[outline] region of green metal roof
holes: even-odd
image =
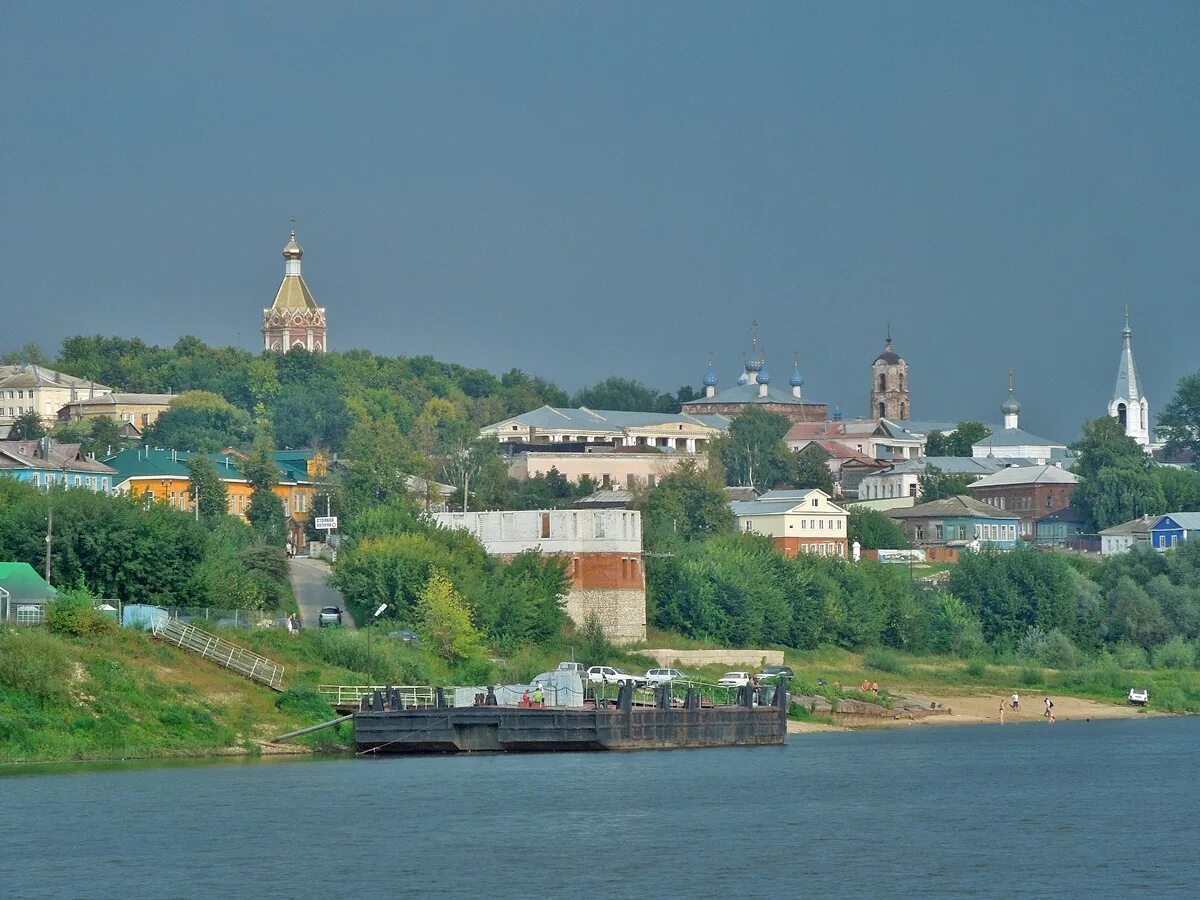
[[[57,593],[28,563],[18,562],[0,562],[0,587],[9,592],[13,601],[52,599]]]

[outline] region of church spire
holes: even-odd
[[[296,239],[295,222],[293,218],[289,239],[281,252],[285,261],[285,273],[272,306],[263,311],[264,350],[282,352],[300,349],[322,354],[327,348],[327,333],[326,310],[318,306],[302,275],[301,262],[304,251]]]
[[[1144,447],[1150,445],[1149,428],[1149,404],[1141,389],[1132,352],[1132,332],[1129,322],[1129,308],[1125,306],[1125,323],[1122,332],[1122,346],[1113,398],[1109,405],[1109,415],[1117,419],[1127,435]]]

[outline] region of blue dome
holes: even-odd
[[[794,370],[789,379],[789,384],[794,387],[801,387],[804,383],[804,378],[800,372],[797,364],[794,369]]]
[[[770,383],[770,375],[765,366],[757,373],[757,383],[761,385],[766,385]]]
[[[1021,407],[1020,403],[1010,394],[1006,401],[1002,405],[1001,410],[1004,415],[1014,414],[1019,414]]]
[[[710,366],[703,379],[704,386],[716,386],[718,382],[717,374],[714,369]]]
[[[835,409],[833,415],[834,420],[841,420],[843,416],[842,412],[840,409],[840,405],[834,407]]]
[[[743,372],[739,377],[737,381],[737,385],[744,385],[748,384],[750,380],[750,376],[747,372]]]

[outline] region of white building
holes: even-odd
[[[846,558],[848,551],[848,512],[831,502],[829,495],[817,489],[803,490],[771,490],[752,501],[731,501],[730,506],[736,518],[738,530],[771,537],[775,546],[787,557],[805,553]]]
[[[58,421],[59,410],[71,403],[112,393],[112,388],[37,365],[0,365],[0,430],[5,434],[16,418],[34,411],[46,426],[51,426]]]
[[[691,454],[705,451],[711,441],[727,430],[730,420],[722,415],[695,415],[603,410],[559,408],[547,406],[481,428],[482,437],[495,437],[500,443],[555,444],[601,444],[613,447],[653,450],[666,450]]]
[[[646,606],[640,511],[620,509],[562,510],[435,513],[431,517],[439,526],[469,531],[482,543],[487,553],[507,560],[529,549],[565,558],[571,585],[565,604],[567,616],[578,626],[595,613],[609,638],[616,643],[633,643],[646,638]]]
[[[1150,547],[1150,530],[1159,516],[1145,516],[1100,531],[1102,556],[1111,556],[1127,552],[1135,547]]]
[[[977,480],[1000,470],[1004,464],[993,458],[955,457],[922,457],[899,462],[886,471],[865,476],[860,483],[858,497],[860,501],[906,497],[919,498],[919,479],[933,466],[945,474],[969,474]]]
[[[1067,458],[1067,445],[1025,431],[1019,427],[1020,404],[1015,398],[1013,392],[1013,373],[1010,367],[1008,396],[1001,408],[1004,419],[1004,428],[994,432],[972,446],[972,456],[976,458],[1015,459],[1030,460],[1039,465]]]

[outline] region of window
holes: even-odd
[[[745,531],[749,533],[752,529],[752,520],[747,519],[745,522]]]
[[[82,476],[78,475],[74,475],[74,483],[76,487],[80,486],[82,483]]]
[[[811,503],[813,507],[817,507],[819,506],[819,502],[818,498],[813,498],[815,499],[812,499]]]
[[[19,625],[38,625],[43,623],[44,619],[44,606],[33,604],[16,604],[16,620]]]
[[[598,513],[594,515],[594,535],[597,539],[606,537],[606,521],[603,514]],[[548,514],[546,516],[548,522]],[[548,523],[546,527],[548,530]],[[547,537],[549,536],[547,532]]]
[[[941,540],[943,539],[943,525],[939,524],[935,524],[935,535],[936,539]]]
[[[133,416],[131,413],[121,413],[121,420],[124,422],[132,422]]]
[[[915,483],[911,485],[910,484],[908,494],[910,496],[915,498],[917,495],[917,491],[918,485]]]
[[[1047,495],[1046,502],[1046,507],[1049,509],[1053,507],[1053,495]]]

